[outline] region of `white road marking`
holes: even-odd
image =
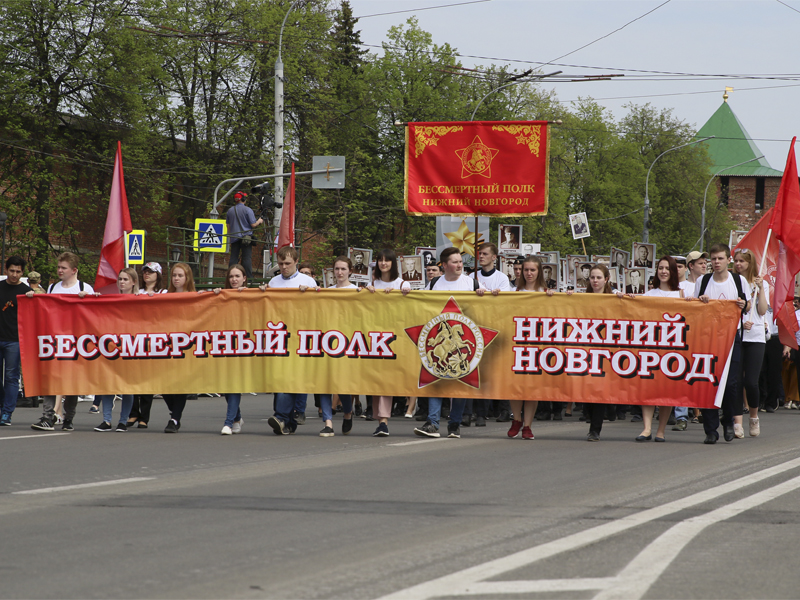
[[[41,438],[46,437],[57,436],[70,435],[70,433],[56,433],[38,434],[18,436],[2,437],[1,436],[0,441],[5,440],[21,439],[32,438]]]
[[[63,486],[13,492],[16,495],[26,495],[41,494],[65,491],[90,488],[129,483],[141,482],[155,479],[155,477],[135,477],[131,478],[105,481]]]
[[[425,600],[441,596],[519,594],[543,591],[606,590],[616,586],[627,569],[637,569],[636,578],[642,576],[638,569],[653,568],[654,553],[658,552],[659,564],[666,549],[654,541],[642,553],[650,552],[647,563],[640,563],[637,556],[619,576],[605,578],[485,582],[486,580],[568,551],[579,549],[625,531],[723,496],[800,466],[800,457],[686,497],[658,506],[543,544],[383,596],[380,600]],[[680,523],[663,535],[667,535],[675,529],[678,540],[673,543],[674,555],[664,559],[664,570],[690,539],[680,546],[681,540],[687,535],[681,525],[692,522],[687,529],[703,529],[697,525],[707,519],[719,522],[723,514],[730,514],[727,518],[800,487],[800,476],[701,516]],[[639,598],[652,586],[653,580],[641,584],[646,586],[637,596],[637,591],[628,589],[620,596],[600,596],[604,598]]]
[[[431,439],[426,439],[414,441],[407,442],[395,443],[387,444],[387,446],[391,446],[396,447],[414,445],[440,441],[447,438],[429,438]]]

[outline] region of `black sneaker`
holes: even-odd
[[[387,424],[381,422],[372,435],[375,437],[387,437],[390,435],[389,433]]]
[[[322,437],[333,437],[335,434],[333,429],[329,426],[326,426],[320,431],[319,436]]]
[[[486,425],[486,420],[485,418],[481,416],[477,416],[475,420],[475,426],[478,427],[485,427]]]
[[[276,435],[286,435],[290,432],[286,430],[285,425],[283,421],[273,416],[268,419],[268,424],[273,430]]]
[[[502,410],[499,415],[496,419],[496,422],[507,422],[511,421],[511,417],[509,412],[505,410]]]
[[[118,432],[127,432],[127,425],[124,423],[120,422],[117,426],[115,431]]]
[[[353,422],[353,418],[349,418],[351,419],[343,419],[342,426],[342,433],[343,435],[347,435],[351,432]]]
[[[472,419],[472,415],[463,415],[462,418],[461,425],[465,426],[466,427],[470,427],[471,425]]]
[[[459,424],[449,423],[448,426],[448,438],[455,438],[457,439],[461,437]]]
[[[178,432],[179,427],[177,423],[172,419],[170,419],[164,430],[165,433],[174,433]]]
[[[587,436],[587,441],[592,442],[596,442],[600,440],[599,436],[597,433],[593,432],[589,432]]]
[[[435,438],[439,438],[440,436],[438,428],[434,426],[429,420],[425,424],[420,427],[414,429],[414,433],[419,436]]]
[[[53,431],[54,429],[53,424],[49,420],[43,417],[38,421],[30,426],[33,430],[47,431]]]
[[[98,426],[94,428],[95,431],[104,432],[112,431],[113,429],[112,425],[109,423],[104,421]]]
[[[373,412],[371,408],[369,408],[364,412],[363,419],[364,417],[366,421],[374,421]]]
[[[65,431],[74,431],[73,421],[69,419],[65,419],[62,425],[62,430]]]
[[[293,414],[294,418],[298,425],[304,425],[306,422],[306,418],[305,413],[300,413],[299,411],[295,411]]]

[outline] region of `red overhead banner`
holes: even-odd
[[[520,216],[544,215],[548,209],[548,185],[549,139],[546,121],[484,121],[480,122],[444,122],[408,123],[406,130],[404,201],[407,213],[417,215],[463,215]]]

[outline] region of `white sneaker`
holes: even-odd
[[[794,402],[790,401],[788,404],[788,408],[791,409],[796,409],[798,408],[796,404]]]
[[[232,431],[231,427],[228,426],[224,426],[221,431],[221,435],[232,435]]]
[[[235,421],[232,426],[231,430],[233,434],[237,434],[241,432],[242,431],[243,419],[238,420],[240,421]]]
[[[62,425],[63,423],[63,417],[57,414],[55,416],[56,421],[55,422],[56,425]]]
[[[403,416],[407,419],[412,419],[413,417],[414,416],[410,413],[407,413]]]
[[[760,422],[759,418],[750,418],[749,423],[750,421],[749,434],[752,437],[757,437],[760,433]]]
[[[744,436],[744,431],[743,426],[738,424],[734,424],[734,434],[736,438],[742,439]]]

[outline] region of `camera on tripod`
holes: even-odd
[[[258,198],[259,202],[259,212],[258,216],[266,221],[269,211],[275,208],[282,208],[283,202],[276,202],[271,192],[271,185],[269,181],[265,181],[265,182],[251,188],[251,194]]]

